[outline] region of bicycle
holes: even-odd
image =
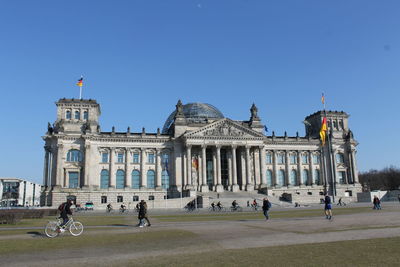
[[[64,226],[59,226],[62,224],[63,220],[60,218],[56,218],[56,220],[54,221],[49,221],[46,226],[45,229],[45,233],[47,237],[53,238],[57,236],[62,233],[61,229],[68,229],[72,236],[78,236],[82,234],[84,229],[83,224],[78,221],[74,221],[72,215]]]
[[[242,212],[243,208],[242,210],[242,207],[238,206],[231,206],[230,209],[231,212]]]
[[[190,213],[191,212],[195,212],[199,210],[196,208],[197,207],[191,206],[186,205],[183,209],[185,210],[183,211]]]
[[[125,208],[120,208],[119,211],[121,213],[127,212],[127,209]]]
[[[257,204],[258,205],[251,204],[251,210],[254,211],[259,211],[257,210],[261,207]]]

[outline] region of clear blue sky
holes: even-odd
[[[129,125],[133,131],[140,131],[142,126],[151,133],[162,127],[179,98],[184,102],[206,102],[218,107],[226,117],[236,120],[247,120],[250,115],[249,108],[255,101],[263,122],[278,135],[304,133],[303,118],[321,108],[320,95],[325,90],[327,109],[344,110],[350,114],[350,127],[359,143],[357,157],[360,170],[379,169],[392,165],[400,166],[399,118],[400,80],[400,1],[352,0],[278,0],[194,0],[44,1],[0,1],[0,69],[1,83],[0,128],[1,134],[0,177],[11,176],[42,182],[44,136],[48,122],[54,122],[56,115],[55,101],[62,97],[79,98],[79,89],[75,84],[80,75],[84,75],[84,98],[97,99],[102,108],[101,125],[103,131],[109,131],[114,124],[117,131],[125,131]]]

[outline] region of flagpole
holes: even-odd
[[[328,153],[329,157],[328,157],[331,173],[332,191],[332,201],[335,202],[336,190],[336,177],[333,168],[334,160],[332,157],[332,151],[330,133],[331,132],[327,126],[327,131],[326,135],[328,140],[327,144],[328,146]],[[324,114],[325,118],[327,117],[325,100],[324,93],[322,95],[324,110]],[[330,128],[332,128],[332,125],[330,125]]]
[[[78,86],[80,87],[80,94],[79,99],[82,99],[82,86]]]

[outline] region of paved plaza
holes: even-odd
[[[338,241],[396,237],[400,237],[400,205],[393,203],[384,210],[380,211],[372,211],[343,215],[334,215],[333,220],[326,220],[324,216],[316,217],[273,218],[268,221],[261,219],[236,219],[220,221],[213,220],[212,215],[205,221],[193,221],[163,222],[154,215],[151,227],[145,228],[135,227],[136,219],[131,215],[133,223],[129,223],[129,217],[122,216],[128,223],[117,224],[92,227],[88,226],[81,237],[62,236],[55,238],[59,241],[64,238],[66,242],[71,239],[81,239],[104,236],[100,244],[83,246],[78,249],[72,246],[57,250],[53,250],[2,255],[1,266],[52,266],[56,264],[60,266],[71,266],[95,265],[108,266],[143,258],[161,256],[192,254],[208,252],[216,252],[231,249],[237,249],[282,246],[298,244],[320,243]],[[41,234],[41,230],[35,228],[30,234],[0,235],[0,241],[11,240],[37,240],[43,242],[52,242],[56,239],[48,239]],[[123,244],[107,243],[108,236],[116,236],[135,237],[136,234],[138,238],[137,242]],[[154,242],[146,242],[147,234]],[[172,233],[172,238],[168,242],[169,238],[165,233]],[[181,233],[183,238],[178,238]],[[75,217],[79,219],[79,215]]]

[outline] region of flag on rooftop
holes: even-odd
[[[78,81],[76,85],[78,85],[80,87],[84,86],[83,85],[83,77],[81,77]]]

